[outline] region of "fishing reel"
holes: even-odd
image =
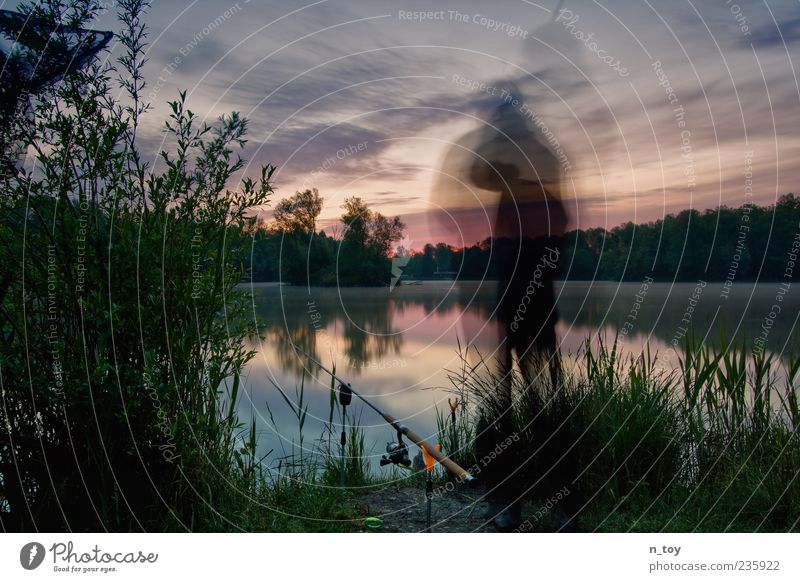
[[[411,467],[411,461],[407,446],[401,442],[397,443],[391,442],[387,444],[386,450],[386,454],[381,457],[380,462],[380,466],[384,466],[389,464],[402,465],[406,467]]]
[[[398,442],[388,442],[386,448],[386,454],[381,457],[380,462],[381,467],[391,464],[407,467],[411,467],[411,461],[408,449],[402,438],[402,433],[398,431]]]

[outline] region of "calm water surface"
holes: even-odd
[[[435,407],[447,409],[448,372],[459,369],[458,341],[464,346],[467,339],[485,355],[490,354],[497,333],[490,313],[495,284],[441,281],[398,287],[390,292],[387,288],[311,288],[256,284],[250,286],[253,310],[261,322],[261,339],[251,344],[258,353],[247,369],[246,394],[238,408],[243,421],[256,420],[262,454],[271,451],[270,462],[300,450],[297,420],[273,383],[294,400],[302,380],[308,414],[304,431],[304,449],[309,450],[322,433],[329,414],[330,378],[292,351],[292,341],[352,382],[353,388],[371,399],[376,404],[435,442]],[[722,284],[654,283],[569,282],[558,285],[559,337],[563,354],[574,354],[588,338],[624,336],[624,351],[637,354],[648,344],[663,368],[674,368],[682,344],[688,315],[705,343],[719,344],[721,332],[752,344],[767,328],[766,349],[784,358],[798,349],[795,332],[800,311],[800,290],[790,289],[778,302],[779,283],[737,284],[726,294]],[[391,429],[374,413],[357,403],[352,408],[365,427],[369,451],[377,457],[394,437]]]

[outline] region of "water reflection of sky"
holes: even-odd
[[[261,321],[262,338],[251,346],[259,352],[247,369],[246,396],[239,407],[242,421],[255,416],[263,454],[273,449],[272,460],[299,448],[298,426],[290,408],[272,383],[279,385],[292,401],[304,377],[305,404],[308,408],[304,447],[308,449],[324,430],[329,414],[330,380],[309,361],[292,350],[290,340],[352,382],[353,388],[436,443],[435,407],[447,409],[448,372],[460,369],[458,342],[468,338],[481,353],[488,357],[496,332],[490,310],[494,289],[492,284],[434,282],[394,289],[311,289],[263,285],[254,287],[254,312]],[[557,289],[560,320],[557,330],[563,354],[575,354],[589,337],[596,343],[599,334],[610,340],[630,321],[623,351],[637,355],[648,344],[662,368],[671,369],[677,364],[678,353],[670,343],[678,336],[696,284],[652,284],[642,293],[641,283],[571,282]],[[774,301],[777,284],[736,284],[727,299],[722,297],[720,284],[707,284],[694,305],[692,315],[697,334],[711,344],[719,345],[721,331],[753,346]],[[795,334],[800,294],[787,294],[782,304],[782,317],[776,319],[767,338],[767,350],[780,355],[797,349]],[[382,452],[386,442],[393,439],[392,431],[376,414],[357,403],[353,408],[365,428],[368,447],[377,458]]]

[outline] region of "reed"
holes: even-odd
[[[790,531],[797,528],[800,515],[800,445],[798,441],[798,377],[800,361],[795,355],[783,363],[775,355],[749,352],[743,342],[722,341],[716,349],[689,335],[677,369],[665,369],[647,347],[639,356],[621,357],[618,344],[599,340],[595,346],[588,340],[578,354],[564,360],[565,371],[559,386],[551,386],[549,373],[541,373],[527,386],[517,370],[501,379],[493,363],[479,359],[479,365],[465,366],[457,385],[471,394],[480,415],[489,426],[506,413],[495,389],[503,380],[512,384],[512,425],[524,442],[514,450],[515,479],[524,484],[524,495],[536,502],[567,486],[571,492],[569,510],[582,529],[609,531],[729,531]],[[545,361],[538,369],[548,370]]]

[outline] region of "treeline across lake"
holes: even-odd
[[[791,280],[797,252],[800,247],[800,200],[793,194],[785,194],[774,205],[762,206],[750,204],[736,208],[720,207],[703,211],[685,210],[656,221],[638,225],[630,222],[607,231],[601,228],[573,231],[567,234],[564,246],[565,258],[562,268],[562,277],[571,280],[641,281],[647,276],[659,281],[726,281]]]
[[[322,231],[316,232],[316,221],[322,209],[323,200],[317,190],[301,191],[277,204],[272,223],[260,223],[253,233],[253,243],[248,266],[253,281],[280,281],[295,285],[340,286],[375,286],[386,285],[390,282],[393,244],[401,238],[405,225],[396,217],[390,219],[371,209],[358,197],[347,198],[342,206],[341,224],[333,237]]]
[[[800,245],[800,198],[791,193],[783,196],[773,205],[761,206],[750,204],[737,208],[721,207],[704,211],[685,210],[656,221],[642,224],[626,223],[611,229],[597,228],[569,231],[564,237],[561,277],[568,280],[640,281],[647,277],[660,281],[715,281],[794,280],[794,265]],[[464,248],[454,247],[445,243],[427,244],[420,250],[394,249],[393,244],[401,238],[404,225],[398,218],[388,219],[368,208],[360,198],[350,198],[343,207],[340,238],[315,231],[315,221],[321,209],[322,200],[316,191],[307,191],[281,202],[276,210],[274,222],[255,230],[250,265],[253,281],[281,281],[293,284],[330,285],[388,285],[392,279],[392,263],[395,267],[395,276],[402,272],[401,281],[443,278],[465,280],[495,279],[496,275],[491,259],[493,246],[499,241],[489,238]]]

